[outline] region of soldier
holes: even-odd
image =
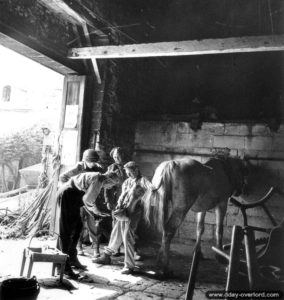
[[[59,179],[61,183],[66,183],[73,176],[86,172],[103,172],[103,167],[99,164],[99,160],[100,158],[96,151],[93,149],[88,149],[84,151],[82,161],[78,162],[75,167],[65,172],[60,175]]]

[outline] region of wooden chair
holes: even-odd
[[[60,265],[60,276],[59,281],[62,282],[65,268],[66,262],[68,255],[63,253],[59,250],[56,248],[46,247],[40,248],[30,247],[30,243],[29,246],[23,250],[22,264],[21,265],[20,276],[22,276],[24,272],[25,264],[27,259],[29,259],[29,264],[28,268],[27,277],[30,278],[31,276],[32,269],[35,262],[48,262],[53,264],[52,267],[52,276],[56,275],[55,274],[55,270],[57,266],[59,267]]]
[[[228,261],[228,269],[226,286],[225,291],[230,291],[237,290],[240,286],[243,290],[246,287],[249,291],[273,289],[283,290],[284,286],[283,282],[277,281],[275,277],[271,276],[273,269],[284,270],[284,260],[283,256],[284,246],[284,220],[278,226],[277,223],[265,205],[265,204],[277,190],[272,187],[267,194],[261,199],[252,203],[241,203],[232,197],[230,201],[241,210],[243,218],[243,226],[234,226],[232,233],[231,244],[224,246],[223,250],[230,250],[229,253],[213,247],[211,248]],[[274,226],[272,229],[262,228],[248,225],[246,210],[257,207],[262,207]],[[268,234],[268,238],[263,238],[259,240],[255,239],[254,232],[256,231],[264,232]],[[257,247],[263,245],[259,251]]]

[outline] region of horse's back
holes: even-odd
[[[173,161],[175,167],[172,175],[173,183],[172,189],[173,193],[172,197],[174,201],[191,207],[193,211],[206,211],[215,207],[219,203],[228,199],[230,192],[229,181],[223,168],[221,163],[217,160],[212,160],[207,164],[203,164],[196,160],[192,159],[182,159]]]
[[[157,180],[159,176],[168,179],[164,181],[165,189],[170,190],[173,203],[180,207],[191,207],[195,212],[209,210],[215,207],[220,203],[228,200],[228,199],[232,194],[232,182],[234,181],[235,163],[234,159],[225,160],[213,158],[208,160],[205,164],[203,164],[196,160],[189,158],[185,158],[183,159],[166,161],[160,164],[155,174]]]

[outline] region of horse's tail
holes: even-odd
[[[164,229],[165,222],[167,218],[168,212],[169,201],[171,200],[172,184],[172,180],[173,170],[176,165],[174,161],[167,161],[160,164],[156,170],[154,175],[152,179],[152,185],[145,194],[143,198],[144,208],[144,216],[147,222],[151,224],[150,220],[153,220],[153,224],[160,230]]]

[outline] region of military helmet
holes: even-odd
[[[83,161],[92,162],[97,162],[99,159],[100,158],[97,152],[93,149],[88,149],[83,152]]]

